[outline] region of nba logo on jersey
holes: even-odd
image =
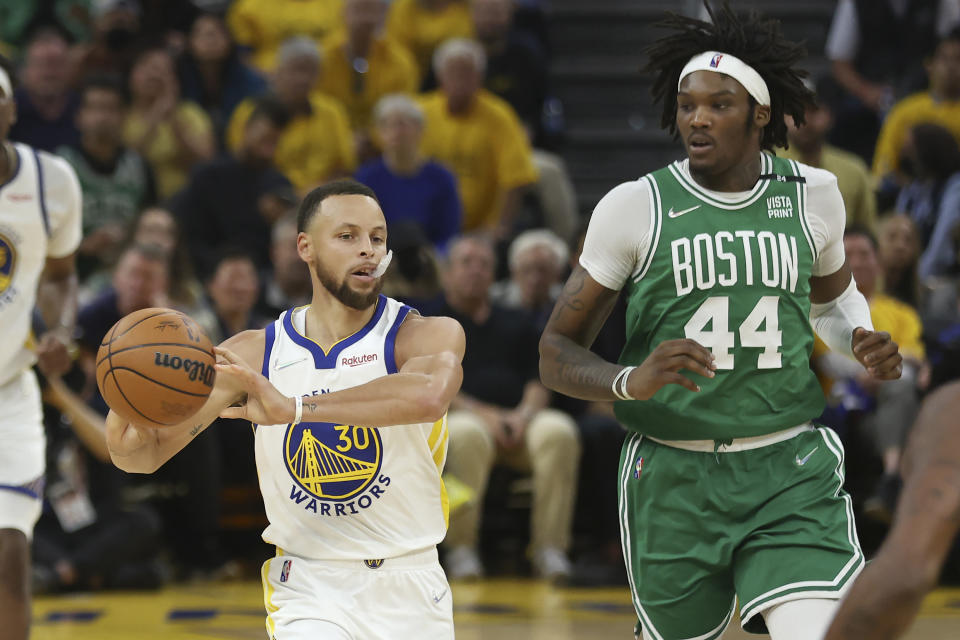
[[[634,473],[635,479],[639,479],[642,471],[643,463],[643,458],[639,457],[636,462]]]
[[[713,68],[718,68],[720,63],[720,61],[723,56],[723,54],[718,54],[714,55],[710,62],[710,67]]]
[[[280,576],[280,582],[285,583],[289,578],[290,572],[292,565],[292,560],[284,560]]]

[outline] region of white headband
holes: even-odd
[[[9,99],[13,99],[13,93],[12,84],[9,76],[6,71],[0,68],[0,89],[2,89],[5,97]]]
[[[696,71],[707,71],[725,74],[738,81],[760,105],[771,106],[768,86],[757,71],[738,58],[729,54],[713,51],[708,51],[696,55],[691,58],[681,72],[678,81],[678,92],[680,83],[688,75]]]

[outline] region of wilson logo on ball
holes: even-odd
[[[199,381],[206,386],[211,387],[213,386],[215,371],[213,366],[197,361],[155,352],[155,365],[172,369],[177,370],[183,369],[187,374],[190,381]]]

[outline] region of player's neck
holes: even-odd
[[[306,309],[305,322],[305,335],[316,342],[327,348],[357,332],[369,322],[376,310],[376,302],[366,309],[360,310],[346,306],[324,289],[320,292],[315,291],[310,306]]]
[[[750,190],[754,187],[761,173],[761,154],[757,152],[727,170],[717,174],[709,174],[690,167],[690,174],[699,185],[709,190],[721,192],[741,192]]]

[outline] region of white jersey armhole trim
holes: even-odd
[[[650,221],[648,227],[647,250],[646,255],[632,276],[634,283],[639,282],[645,275],[653,261],[658,244],[662,222],[662,212],[660,192],[655,178],[649,174],[641,179],[648,181],[650,188],[648,192]]]
[[[807,200],[807,188],[806,180],[797,180],[798,215],[802,228],[813,258],[813,263],[817,263],[818,253],[807,218],[806,204]],[[791,166],[795,176],[799,177],[803,177],[797,162],[793,160],[789,160]]]

